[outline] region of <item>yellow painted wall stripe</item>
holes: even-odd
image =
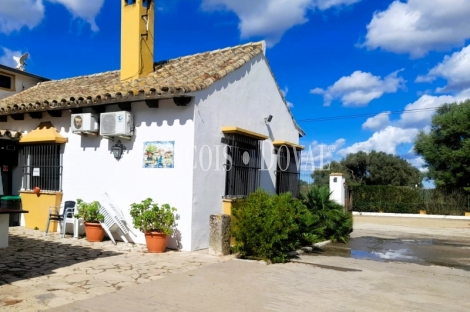
[[[286,141],[276,140],[274,142],[273,140],[273,145],[277,147],[283,146],[294,147],[299,150],[301,150],[305,149],[305,147],[297,144]]]
[[[231,126],[226,126],[222,127],[222,133],[227,133],[238,134],[247,136],[260,140],[265,140],[269,138],[268,136],[258,133],[252,131],[237,127]]]

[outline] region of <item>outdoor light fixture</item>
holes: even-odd
[[[265,118],[265,120],[266,124],[271,122],[273,117],[274,116],[270,115],[269,116]]]
[[[113,145],[111,149],[115,158],[115,159],[120,160],[122,156],[123,151],[126,150],[126,147],[122,144],[120,140],[118,140],[115,145]]]

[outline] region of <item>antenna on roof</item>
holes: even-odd
[[[15,68],[21,70],[21,71],[25,71],[26,62],[25,62],[29,55],[29,53],[25,53],[20,57],[13,56],[13,58],[16,62],[17,64]]]

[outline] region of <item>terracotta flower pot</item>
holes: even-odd
[[[165,252],[167,244],[167,235],[163,233],[157,232],[146,232],[145,235],[146,242],[149,254],[150,253],[161,253]]]
[[[105,233],[104,229],[102,228],[101,224],[97,223],[89,223],[85,222],[85,229],[87,240],[90,242],[100,242],[104,239]]]

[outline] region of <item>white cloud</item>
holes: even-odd
[[[16,63],[13,59],[14,55],[16,57],[20,57],[23,53],[20,51],[13,51],[5,47],[2,47],[3,53],[3,54],[0,58],[0,64],[2,64],[11,67],[16,67],[17,64]]]
[[[362,129],[366,130],[366,129],[375,131],[380,130],[386,127],[390,124],[389,114],[392,112],[388,111],[379,114],[373,117],[368,118],[364,124],[362,125]]]
[[[420,156],[416,155],[415,151],[414,150],[414,145],[408,152],[408,153],[401,156],[401,157],[405,159],[413,166],[417,168],[422,172],[427,172],[428,170],[427,168],[423,167],[425,164],[425,160]]]
[[[337,7],[351,5],[360,1],[362,0],[313,0],[312,2],[312,6],[316,7],[321,10],[325,10],[329,9],[333,7]]]
[[[281,90],[283,97],[286,99],[286,97],[289,91],[288,87],[286,85],[285,89]],[[294,107],[293,103],[290,102],[286,100],[287,106],[290,108],[293,108]]]
[[[404,87],[406,82],[402,77],[398,77],[398,70],[383,78],[379,76],[375,76],[368,72],[356,71],[349,76],[344,76],[337,81],[325,90],[318,88],[312,89],[309,93],[323,95],[324,99],[324,106],[330,106],[332,101],[335,99],[340,99],[344,106],[364,106],[373,100],[379,98],[385,93],[394,93],[400,88]]]
[[[42,0],[1,0],[2,4],[0,6],[0,32],[2,33],[9,34],[15,31],[18,31],[25,27],[32,29],[38,25],[43,20],[45,8]]]
[[[422,57],[432,50],[443,50],[464,45],[466,39],[470,38],[470,1],[466,0],[410,0],[403,2],[396,0],[384,11],[375,13],[367,28],[367,34],[363,46],[372,49],[380,48],[396,53],[408,53],[413,57]]]
[[[255,1],[251,0],[203,0],[202,5],[202,9],[207,11],[222,10],[232,11],[240,18],[239,27],[242,39],[253,37],[264,37],[269,47],[273,46],[279,42],[286,31],[295,26],[308,22],[307,11],[316,9],[325,10],[334,7],[353,4],[361,0],[259,0]]]
[[[24,27],[32,29],[39,25],[44,18],[45,12],[44,0],[1,0],[2,4],[0,7],[0,32],[7,34],[9,34],[15,31],[19,31]],[[91,30],[97,32],[99,29],[96,24],[95,19],[104,4],[104,0],[82,1],[84,0],[45,0],[53,3],[58,3],[66,7],[73,17],[82,19],[90,24]]]
[[[344,145],[346,141],[343,137],[330,144],[320,143],[317,141],[312,142],[308,147],[307,145],[305,149],[301,155],[302,171],[308,172],[312,172],[316,169],[322,168],[333,160],[334,156],[334,153]]]
[[[65,6],[69,12],[73,15],[74,18],[78,18],[82,19],[90,24],[91,30],[95,32],[100,31],[95,21],[96,17],[99,13],[104,3],[104,0],[82,1],[84,0],[46,0],[53,3],[59,3]]]
[[[405,110],[409,111],[411,112],[405,112],[400,115],[400,119],[397,123],[400,127],[407,128],[422,128],[429,125],[431,121],[432,117],[436,110],[436,108],[446,103],[451,103],[460,100],[459,98],[447,95],[443,96],[438,96],[424,95],[413,103],[406,105]]]
[[[390,120],[390,114],[386,112],[381,113],[373,117],[368,118],[366,122],[362,126],[363,129],[368,129],[377,131],[382,129],[389,125],[405,129],[416,128],[426,130],[430,127],[432,117],[436,111],[436,109],[444,104],[457,102],[458,103],[470,98],[470,88],[461,92],[454,96],[449,95],[435,96],[425,94],[416,101],[405,106],[405,112],[402,112],[398,120]]]
[[[366,141],[356,143],[351,146],[340,150],[338,152],[339,155],[344,157],[348,154],[352,153],[356,153],[360,151],[369,152],[373,150],[380,151],[391,154],[396,154],[396,149],[399,145],[413,142],[415,137],[418,132],[418,129],[404,129],[392,126],[389,126],[384,129],[378,132],[376,132]]]
[[[445,87],[436,89],[438,92],[459,91],[470,88],[470,45],[469,45],[460,51],[454,53],[450,56],[445,56],[442,62],[432,69],[431,69],[427,75],[423,76],[419,76],[416,80],[416,82],[429,82],[433,81],[439,77],[446,79],[448,83]]]

